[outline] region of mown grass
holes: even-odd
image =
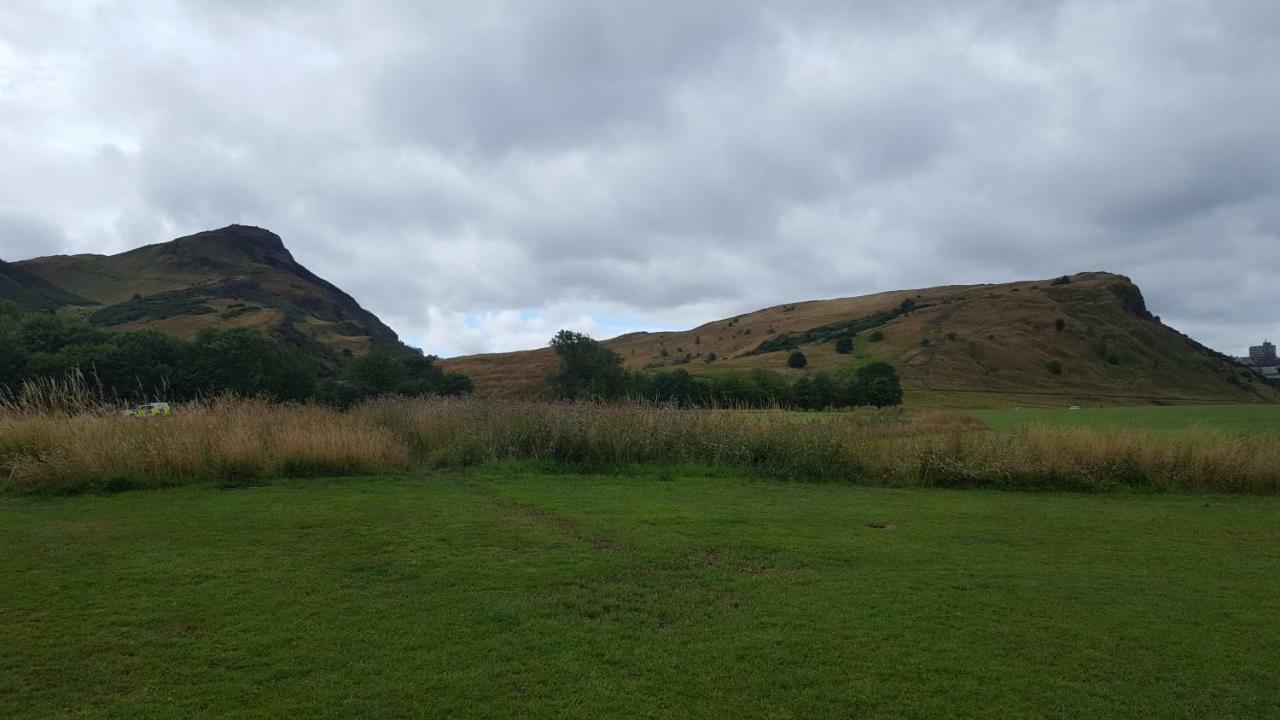
[[[994,430],[1005,430],[1027,426],[1074,427],[1154,430],[1158,431],[1175,430],[1280,434],[1280,405],[1184,405],[1180,406],[1145,406],[1098,408],[1084,408],[1073,411],[1066,408],[1050,409],[1037,408],[1018,410],[972,410],[967,413],[981,420]]]
[[[1032,427],[998,433],[987,432],[979,421],[965,415],[916,411],[840,413],[796,423],[788,413],[690,410],[646,405],[597,405],[461,399],[371,401],[345,414],[316,406],[287,406],[240,400],[221,400],[179,408],[172,417],[144,419],[121,417],[117,413],[76,411],[56,406],[0,412],[0,493],[61,493],[169,486],[205,482],[244,484],[265,478],[403,472],[424,467],[464,467],[502,460],[542,460],[597,469],[640,464],[694,464],[740,470],[782,479],[835,481],[892,486],[986,487],[1047,490],[1106,490],[1118,488],[1265,494],[1280,492],[1280,444],[1258,435],[1192,431],[1154,435],[1147,431]]]
[[[0,501],[0,717],[224,718],[765,717],[955,718],[1280,718],[1280,504],[1276,498],[1135,494],[1040,494],[877,488],[760,481],[725,471],[570,474],[493,464],[474,471],[282,482],[235,491],[209,488]]]

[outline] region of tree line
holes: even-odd
[[[708,377],[695,377],[683,369],[649,374],[629,372],[624,368],[621,356],[585,334],[561,329],[549,343],[560,359],[559,369],[548,379],[549,392],[556,398],[603,400],[642,399],[691,407],[784,407],[808,410],[818,410],[870,405],[881,407],[901,405],[903,397],[901,382],[895,368],[890,363],[874,362],[847,373],[817,373],[801,377],[793,382],[778,373],[763,369],[742,373],[730,372]]]
[[[364,355],[319,357],[248,328],[205,329],[190,341],[157,331],[113,332],[95,328],[80,320],[43,313],[23,313],[16,304],[0,301],[0,391],[14,389],[35,378],[56,378],[78,373],[98,387],[106,398],[128,402],[159,400],[178,401],[223,394],[264,397],[281,401],[314,400],[345,407],[366,397],[389,394],[461,394],[473,391],[472,381],[464,375],[445,372],[434,363],[438,359],[408,346],[377,346]]]

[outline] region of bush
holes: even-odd
[[[1057,332],[1062,332],[1065,328],[1065,322],[1063,318],[1058,318],[1054,321],[1054,325]]]
[[[787,362],[787,366],[794,369],[804,368],[807,364],[807,358],[801,351],[794,351],[788,357]]]
[[[1062,363],[1058,360],[1051,360],[1046,365],[1046,369],[1052,374],[1056,376],[1062,374],[1063,370]]]
[[[842,354],[848,354],[852,352],[854,347],[853,338],[845,336],[836,340],[835,347],[836,352]]]
[[[880,342],[884,341],[885,337],[884,332],[877,330],[872,333],[869,337],[869,342]]]

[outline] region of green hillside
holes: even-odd
[[[234,225],[112,255],[48,256],[24,261],[8,266],[71,299],[31,309],[50,309],[58,305],[91,305],[77,309],[91,325],[118,330],[158,330],[191,339],[202,329],[213,327],[250,327],[295,345],[361,354],[375,344],[397,344],[397,334],[343,291],[297,263],[278,235],[257,227]]]
[[[92,302],[65,291],[26,271],[17,265],[0,260],[0,300],[16,303],[21,309],[31,311],[54,311],[61,307],[71,305],[92,305]]]

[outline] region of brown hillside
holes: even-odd
[[[1280,396],[1240,367],[1161,323],[1147,311],[1140,290],[1126,277],[1105,273],[1082,273],[1059,285],[1048,279],[996,285],[950,286],[781,305],[705,324],[684,332],[632,333],[605,342],[621,355],[628,369],[658,371],[682,368],[698,376],[765,368],[793,376],[820,371],[844,371],[877,359],[898,365],[910,402],[958,406],[1030,405],[1222,402],[1276,402]],[[507,397],[538,395],[557,361],[553,353],[545,349],[454,358],[445,361],[446,370],[469,374],[482,394]],[[791,348],[756,353],[762,341],[785,346],[784,335],[790,335],[809,361],[804,371],[785,367]],[[878,314],[885,322],[857,331],[853,354],[836,353],[832,331],[875,323]],[[916,309],[890,318],[882,317],[910,299]],[[1050,373],[1049,362],[1059,361],[1062,374]],[[883,333],[884,341],[870,341],[875,331]],[[1060,317],[1065,325],[1060,332],[1054,324]]]
[[[73,307],[66,311],[82,314],[91,324],[119,330],[155,329],[190,338],[206,327],[251,326],[295,344],[362,353],[374,342],[396,343],[398,338],[392,330],[343,291],[298,264],[278,236],[262,228],[235,225],[113,255],[48,256],[15,263],[17,267],[45,283],[98,305]]]

